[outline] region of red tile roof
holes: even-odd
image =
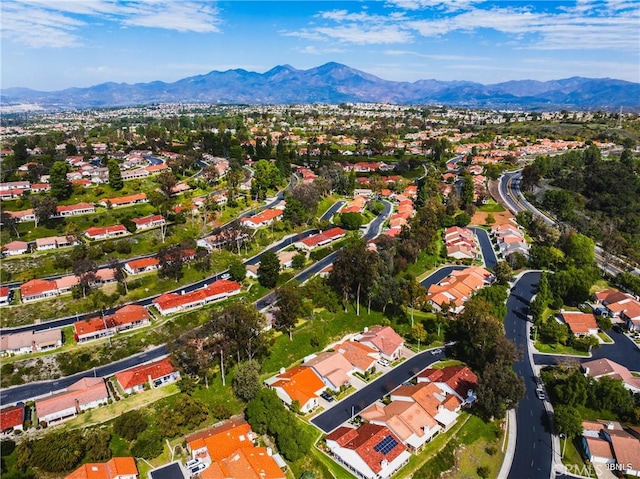
[[[164,218],[163,216],[159,214],[156,215],[152,215],[140,218],[134,218],[133,217],[132,222],[138,226],[143,225],[149,224],[157,221],[161,221],[165,219]]]
[[[22,298],[34,296],[41,294],[52,291],[57,291],[57,286],[55,281],[44,280],[40,279],[35,279],[22,284],[20,288]]]
[[[357,429],[353,429],[345,427],[341,427],[327,436],[326,440],[334,440],[341,446],[355,451],[373,472],[377,473],[382,470],[381,462],[386,459],[389,463],[395,460],[406,448],[398,437],[387,427],[368,423]],[[375,446],[388,436],[396,440],[396,446],[385,454],[374,450]]]
[[[565,312],[560,315],[563,320],[569,327],[573,334],[588,334],[590,330],[597,330],[598,328],[594,315],[590,313],[574,312]]]
[[[248,223],[259,224],[271,220],[275,218],[283,215],[283,211],[278,209],[268,209],[252,217],[248,218],[242,218],[242,222]]]
[[[114,457],[106,463],[86,463],[69,475],[64,479],[113,479],[122,476],[138,476],[138,471],[133,457]]]
[[[362,333],[360,340],[360,342],[369,342],[375,346],[380,351],[386,355],[391,356],[405,341],[389,326],[374,326],[366,332]]]
[[[137,269],[141,269],[153,266],[157,266],[160,263],[158,259],[154,257],[150,257],[146,258],[143,258],[127,262],[127,266],[134,271]]]
[[[95,209],[94,205],[91,203],[86,203],[82,202],[74,205],[66,205],[68,206],[62,205],[57,207],[57,212],[60,213],[64,212],[81,210],[90,209]]]
[[[154,303],[164,310],[174,308],[183,305],[205,300],[207,298],[241,289],[241,285],[235,281],[223,280],[218,280],[207,287],[184,294],[166,293],[153,300]]]
[[[121,197],[106,199],[102,200],[99,202],[104,203],[108,202],[113,206],[135,202],[138,202],[147,199],[147,195],[144,193],[137,194]]]
[[[0,410],[0,431],[8,430],[17,426],[22,426],[24,419],[24,404],[14,406],[10,407]]]
[[[152,380],[158,379],[173,373],[175,369],[167,357],[162,360],[138,366],[115,374],[116,379],[123,389],[129,389],[143,384],[149,381],[149,377]]]
[[[91,237],[95,237],[111,233],[120,232],[127,232],[125,225],[113,225],[115,226],[103,227],[94,227],[88,228],[84,233]]]
[[[425,378],[432,382],[436,382],[445,383],[463,398],[467,398],[467,394],[470,389],[477,390],[478,379],[477,375],[466,366],[450,366],[440,369],[434,369],[430,368],[425,370],[418,375],[418,378]]]

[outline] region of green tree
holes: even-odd
[[[115,190],[120,190],[123,188],[124,184],[122,177],[121,170],[117,160],[113,159],[110,159],[107,164],[109,179],[109,185]]]
[[[299,253],[292,258],[292,267],[295,269],[299,269],[303,268],[305,264],[307,259],[305,254]]]
[[[159,188],[166,198],[170,198],[173,194],[173,188],[177,185],[178,181],[177,177],[172,172],[165,170],[157,176],[156,180],[159,184]]]
[[[523,379],[516,374],[509,363],[495,362],[486,364],[479,378],[478,385],[478,406],[483,413],[485,418],[503,418],[507,410],[513,408],[524,395],[524,384]]]
[[[133,456],[143,458],[149,460],[153,459],[163,453],[163,444],[162,437],[158,434],[150,431],[146,431],[140,435],[131,448],[131,452]]]
[[[171,278],[177,281],[183,276],[182,268],[184,263],[184,248],[179,245],[168,247],[164,247],[160,249],[157,256],[159,261],[159,265],[158,276],[161,278]]]
[[[275,190],[282,182],[282,176],[276,165],[267,160],[259,160],[254,167],[254,174],[251,189],[252,196],[257,200],[265,198],[268,190]]]
[[[50,194],[59,200],[68,199],[71,193],[71,189],[70,184],[67,178],[68,166],[66,162],[62,161],[55,161],[50,170],[49,185],[50,183]]]
[[[233,380],[233,388],[236,395],[242,400],[247,402],[254,398],[262,386],[260,380],[260,365],[254,361],[247,361],[237,365],[236,371]]]
[[[277,304],[275,315],[277,327],[288,332],[290,340],[292,340],[292,332],[296,325],[299,316],[302,310],[302,300],[298,287],[289,283],[276,290]]]
[[[205,327],[201,328],[201,334],[205,337],[214,337],[219,341],[218,345],[235,355],[239,364],[243,359],[250,360],[257,360],[265,355],[269,344],[269,335],[263,331],[267,321],[264,315],[255,309],[253,305],[240,302],[235,302],[225,307],[220,313],[213,313],[211,321]]]
[[[57,201],[55,197],[51,196],[33,196],[31,199],[31,203],[35,217],[35,227],[37,228],[40,223],[45,223],[57,214]]]
[[[237,257],[233,257],[229,264],[229,273],[234,281],[240,282],[244,280],[246,276],[246,267],[244,263]]]
[[[280,262],[275,252],[267,251],[260,256],[260,265],[258,269],[258,280],[261,285],[267,288],[274,288],[276,285],[278,280],[280,268],[281,267]]]
[[[579,268],[593,265],[595,258],[595,244],[592,239],[584,235],[577,233],[573,233],[565,237],[563,250],[570,261]]]
[[[32,465],[45,471],[57,473],[69,471],[78,465],[85,453],[85,443],[79,430],[71,431],[62,430],[49,433],[44,437],[34,442],[30,460]]]
[[[363,223],[363,218],[361,214],[356,212],[348,212],[340,214],[340,225],[347,230],[358,230]]]
[[[130,441],[135,440],[138,436],[140,434],[147,429],[148,425],[147,419],[145,417],[139,410],[132,410],[121,415],[116,418],[113,424],[114,432],[125,439]]]
[[[473,180],[471,174],[465,171],[462,176],[462,180],[460,193],[461,207],[464,209],[469,205],[473,203],[474,199],[475,188]]]
[[[554,419],[557,432],[564,435],[568,438],[573,438],[582,434],[583,427],[582,426],[582,419],[579,412],[576,408],[559,404],[554,407]]]
[[[110,446],[111,435],[110,432],[104,429],[96,429],[87,432],[85,436],[85,444],[87,457],[93,462],[103,462],[111,458],[112,453]]]
[[[494,272],[496,279],[496,283],[503,286],[508,284],[513,278],[513,271],[510,266],[506,261],[499,261],[494,268]]]

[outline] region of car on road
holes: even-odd
[[[221,279],[226,280],[230,279],[231,277],[232,276],[228,273],[226,273],[221,275]]]
[[[439,349],[435,349],[431,351],[430,350],[430,354],[434,355],[438,355],[442,353],[442,350],[438,348]]]
[[[613,331],[617,333],[622,333],[623,331],[620,325],[616,324],[612,326]]]
[[[536,389],[536,394],[539,400],[545,400],[546,398],[546,396],[543,390],[541,389]]]

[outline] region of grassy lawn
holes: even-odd
[[[423,279],[423,275],[425,277],[437,266],[443,262],[443,258],[438,255],[430,255],[421,250],[416,261],[416,262],[408,265],[406,272],[410,275],[414,277]]]
[[[420,473],[423,469],[428,470],[432,468],[431,460],[435,458],[438,454],[445,446],[456,438],[457,434],[466,423],[471,416],[467,413],[462,413],[458,421],[449,431],[439,434],[429,443],[425,447],[419,454],[411,456],[409,463],[400,470],[395,477],[398,479],[406,479],[414,477],[428,477]],[[439,477],[439,472],[434,475]]]
[[[316,216],[319,218],[320,217],[334,204],[338,201],[338,200],[337,196],[331,195],[323,198],[318,205]]]
[[[287,335],[278,336],[275,340],[268,358],[263,362],[262,369],[263,374],[271,374],[276,372],[282,367],[287,367],[307,355],[321,350],[332,342],[337,340],[346,334],[360,331],[366,326],[380,324],[384,317],[380,312],[372,311],[370,315],[366,313],[366,308],[361,308],[361,316],[356,316],[355,311],[350,307],[346,313],[342,311],[334,314],[323,310],[314,314],[313,318],[294,331],[292,342]]]
[[[82,428],[104,423],[116,418],[125,412],[147,406],[159,400],[178,393],[179,391],[177,384],[171,384],[163,387],[149,390],[141,393],[135,394],[106,406],[87,411],[81,414],[77,417],[67,422],[65,426],[71,429]]]
[[[504,207],[503,206],[497,203],[492,199],[490,199],[488,203],[478,207],[477,209],[478,211],[487,212],[501,212],[505,211]]]
[[[610,337],[604,332],[599,332],[598,335],[603,342],[606,343],[610,343],[608,344],[614,343],[613,339]]]
[[[597,475],[592,465],[586,463],[581,453],[577,447],[577,443],[578,439],[577,439],[567,441],[566,446],[565,445],[565,439],[560,439],[560,453],[564,447],[564,455],[562,458],[562,464],[569,466],[575,465],[580,472],[580,474],[585,474],[588,469],[589,477],[596,478]]]
[[[447,360],[439,361],[431,365],[430,367],[434,369],[442,369],[446,367],[459,366],[465,364],[461,361],[457,360],[450,359],[452,360]]]
[[[590,355],[589,353],[577,350],[571,347],[556,343],[557,344],[546,344],[539,341],[535,341],[535,347],[540,353],[555,354],[561,354],[574,356],[589,357]]]

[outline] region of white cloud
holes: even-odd
[[[183,32],[218,32],[220,22],[218,10],[211,1],[202,2],[161,0],[140,0],[119,2],[115,0],[3,0],[1,5],[2,17],[0,28],[3,38],[35,48],[44,47],[58,48],[78,46],[83,44],[79,29],[91,21],[108,20],[127,26],[134,26],[165,29]]]
[[[332,47],[322,48],[312,45],[308,45],[304,47],[296,49],[299,53],[317,55],[331,54],[338,53],[344,53],[345,51],[344,49],[336,48]]]

